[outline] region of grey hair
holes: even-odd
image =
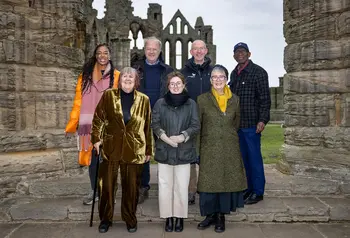
[[[213,72],[216,72],[223,73],[226,77],[228,80],[228,70],[222,65],[217,64],[215,65],[214,65],[212,70],[211,72],[211,76]]]
[[[162,47],[162,42],[157,38],[153,36],[149,37],[144,39],[144,47],[146,47],[147,43],[150,41],[154,41],[158,43],[159,44],[159,48],[161,51]]]

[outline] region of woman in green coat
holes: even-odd
[[[198,191],[200,195],[200,209],[201,215],[206,217],[203,221],[198,224],[198,229],[205,229],[215,224],[215,232],[223,232],[225,229],[225,214],[229,214],[231,210],[236,212],[236,208],[244,206],[243,191],[247,188],[246,179],[243,162],[241,156],[237,131],[239,127],[240,117],[240,110],[238,97],[232,93],[227,85],[228,71],[224,66],[219,65],[215,65],[211,73],[211,80],[212,88],[210,92],[200,95],[197,100],[199,116],[201,123],[201,128],[198,142],[198,146],[200,158],[198,185]]]

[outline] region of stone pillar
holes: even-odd
[[[63,172],[66,168],[64,159],[65,149],[75,146],[75,139],[66,139],[64,135],[64,129],[69,117],[75,90],[77,76],[84,62],[85,39],[84,33],[84,22],[79,19],[84,19],[79,10],[81,1],[54,0],[44,1],[36,1],[33,7],[29,7],[28,1],[9,0],[0,2],[0,14],[2,18],[1,24],[3,28],[0,34],[0,165],[0,182],[1,186],[0,199],[15,191],[18,182],[33,173],[40,171],[36,178],[52,176],[56,173]],[[36,172],[34,164],[41,164],[40,169]],[[76,161],[77,152],[72,158]]]
[[[117,69],[120,70],[125,67],[130,66],[130,39],[114,39],[116,40],[111,40],[110,44],[111,46],[112,56],[111,54],[111,59]]]
[[[285,126],[286,124],[284,151],[285,158],[280,165],[280,169],[286,169],[295,174],[306,175],[332,179],[349,180],[348,175],[350,171],[350,29],[349,25],[350,19],[350,0],[284,0],[284,35],[288,44],[285,48],[284,63],[287,73],[284,77],[284,92]]]

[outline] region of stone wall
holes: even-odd
[[[285,48],[284,63],[287,73],[284,78],[285,126],[286,124],[284,150],[286,163],[280,163],[287,167],[281,167],[295,174],[318,176],[331,179],[349,180],[350,166],[350,0],[284,0],[284,35],[288,44]]]
[[[80,0],[54,0],[42,1],[36,1],[29,6],[28,1],[12,0],[0,1],[0,157],[0,198],[7,196],[19,188],[28,177],[33,178],[61,174],[70,169],[76,170],[78,165],[68,162],[66,150],[74,144],[74,139],[64,139],[64,128],[69,116],[75,89],[76,77],[84,61],[85,40],[84,17]]]

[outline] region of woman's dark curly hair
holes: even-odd
[[[83,94],[90,90],[93,81],[92,76],[93,70],[95,65],[97,61],[96,56],[98,49],[103,46],[107,48],[110,54],[111,52],[111,51],[107,44],[103,44],[105,43],[97,45],[95,49],[92,57],[88,59],[88,61],[84,64],[83,68],[82,81],[82,92]],[[112,88],[114,83],[114,68],[113,64],[111,60],[109,60],[110,66],[111,66],[110,73],[110,79],[109,88]]]

